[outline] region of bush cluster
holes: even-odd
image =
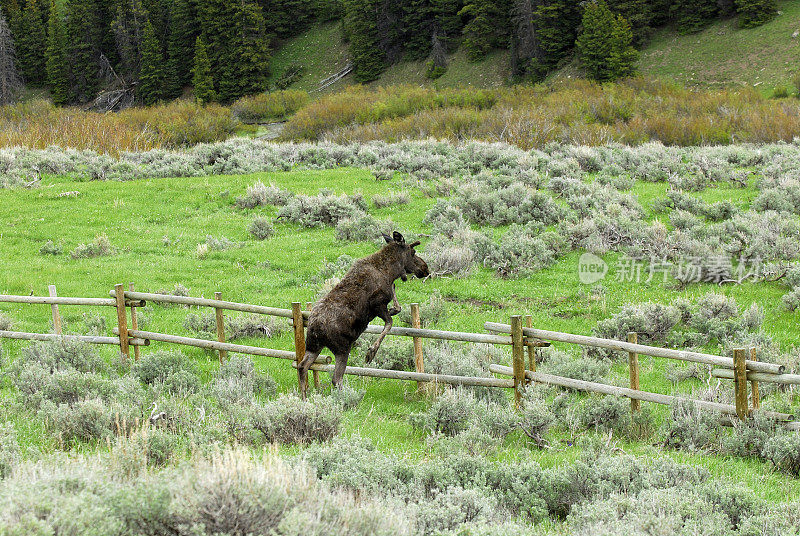
[[[236,199],[236,205],[240,208],[248,209],[266,205],[285,206],[294,195],[292,192],[280,188],[272,184],[266,186],[262,181],[258,181],[252,185],[247,187],[245,195]]]
[[[288,325],[286,321],[264,315],[252,314],[244,315],[228,315],[224,317],[226,340],[232,340],[248,337],[259,338],[263,337],[270,338],[278,336],[287,331]],[[183,324],[186,329],[195,333],[202,338],[212,339],[216,340],[216,317],[214,313],[189,313],[184,320]]]
[[[286,205],[280,208],[277,217],[281,219],[307,227],[334,226],[344,219],[353,219],[366,215],[367,208],[366,203],[361,195],[336,195],[332,190],[324,190],[315,196],[298,195],[291,198]]]
[[[92,242],[79,244],[70,254],[73,259],[86,258],[92,258],[104,256],[110,256],[116,254],[117,250],[112,246],[108,238],[104,233],[96,236]]]
[[[294,395],[280,395],[277,399],[257,407],[252,416],[252,424],[254,428],[263,434],[266,441],[273,443],[294,444],[303,444],[328,440],[338,433],[342,409],[334,398],[313,395],[307,400],[302,400]]]
[[[385,501],[349,498],[316,481],[304,465],[287,462],[273,454],[254,456],[240,448],[227,448],[194,458],[180,466],[144,471],[128,471],[130,456],[113,454],[109,459],[96,455],[71,458],[55,456],[38,465],[28,464],[13,476],[0,482],[0,531],[11,534],[166,534],[208,536],[224,534],[279,534],[290,536],[333,533],[352,536],[367,534],[381,536],[413,534],[410,523],[393,505]],[[150,456],[159,456],[158,435],[147,436]]]
[[[283,90],[243,97],[231,104],[231,112],[235,118],[245,123],[255,123],[282,120],[299,110],[309,101],[309,96],[305,91],[293,90]]]
[[[248,228],[249,233],[259,240],[265,240],[271,237],[274,233],[274,228],[272,224],[268,219],[258,216],[251,221],[251,222]]]
[[[114,433],[116,421],[124,420],[129,423],[142,416],[146,402],[146,392],[132,375],[113,377],[110,369],[89,344],[64,339],[56,342],[34,344],[24,349],[8,369],[9,378],[18,392],[25,409],[34,413],[65,443],[100,439]]]
[[[593,332],[599,337],[625,340],[628,332],[637,332],[640,343],[673,346],[703,346],[714,340],[726,348],[738,342],[757,342],[752,338],[758,334],[764,319],[764,311],[754,303],[749,308],[742,310],[734,298],[712,292],[708,292],[701,297],[695,303],[682,299],[677,300],[671,305],[649,303],[625,305],[619,312],[607,319],[598,322]],[[756,346],[761,350],[770,345],[770,339],[765,336]],[[597,355],[614,355],[610,352],[594,350],[590,353]]]

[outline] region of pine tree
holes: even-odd
[[[622,15],[630,24],[633,34],[633,44],[640,48],[650,37],[653,30],[652,26],[653,12],[650,0],[608,0],[609,7],[614,13]]]
[[[736,0],[736,9],[740,16],[739,21],[739,26],[743,28],[752,28],[763,24],[773,19],[777,13],[777,5],[775,0]]]
[[[459,13],[459,15],[470,20],[465,25],[462,31],[464,38],[463,46],[465,47],[468,56],[471,60],[476,61],[483,59],[492,47],[495,20],[493,18],[494,11],[492,0],[469,0]]]
[[[454,51],[458,46],[462,34],[463,24],[461,18],[458,14],[463,7],[463,0],[430,0],[433,7],[433,13],[438,39],[449,51]]]
[[[44,85],[46,78],[44,52],[44,44],[46,40],[46,31],[42,21],[42,16],[39,10],[39,6],[36,0],[27,0],[19,15],[20,19],[18,32],[15,36],[15,44],[19,69],[27,84],[34,86]]]
[[[234,68],[231,76],[219,81],[219,97],[221,101],[228,102],[245,95],[263,92],[266,88],[266,83],[269,72],[269,63],[270,57],[263,15],[258,4],[250,0],[240,0],[235,18],[233,41],[234,45],[231,49],[233,55],[229,64]]]
[[[708,26],[714,19],[718,12],[717,0],[674,0],[672,7],[672,12],[675,18],[678,31],[684,34],[697,32]]]
[[[121,0],[116,8],[116,13],[112,23],[112,29],[115,41],[115,46],[119,60],[119,71],[127,80],[132,81],[138,80],[141,66],[145,25],[148,19],[147,14],[140,0]]]
[[[407,58],[411,60],[421,60],[429,55],[432,43],[431,36],[434,31],[435,20],[434,15],[434,8],[430,0],[407,0],[401,4],[403,23],[403,43]]]
[[[99,84],[98,44],[96,40],[98,32],[93,3],[85,0],[66,0],[65,4],[66,16],[66,31],[72,78],[71,82],[74,96],[79,102],[86,102],[94,97]]]
[[[211,62],[207,52],[207,49],[202,37],[198,36],[196,40],[194,59],[194,66],[192,70],[193,75],[192,82],[194,89],[195,98],[202,104],[217,101],[217,96],[214,85]]]
[[[154,104],[163,98],[163,84],[164,78],[163,63],[164,63],[161,45],[153,26],[148,19],[144,26],[142,52],[141,65],[138,84],[136,90],[137,96],[142,103],[146,105],[150,105]]]
[[[270,34],[282,38],[292,37],[307,28],[314,20],[315,0],[259,0],[259,5],[264,13],[266,30]]]
[[[378,29],[377,17],[379,0],[345,0],[345,23],[349,37],[349,46],[350,58],[353,64],[354,79],[360,83],[369,82],[378,78],[385,68],[386,57],[385,52],[380,46],[381,38]]]
[[[67,54],[67,38],[62,19],[55,0],[51,0],[49,13],[46,58],[46,67],[47,81],[54,104],[61,105],[68,103],[72,97],[70,83],[70,66]]]
[[[168,57],[165,75],[165,97],[173,98],[180,96],[182,90],[191,80],[191,66],[196,39],[199,34],[199,28],[192,4],[189,0],[175,0],[172,5],[167,53]]]
[[[609,81],[628,76],[634,72],[634,65],[637,58],[637,53],[631,45],[632,37],[630,26],[624,18],[611,12],[604,0],[596,0],[586,5],[582,21],[582,30],[576,42],[578,54],[590,78],[599,81]]]
[[[578,32],[578,28],[581,22],[581,13],[577,2],[570,0],[535,0],[533,26],[538,54],[531,56],[530,72],[536,79],[540,79],[553,69],[573,51]]]
[[[629,22],[621,15],[616,15],[611,38],[612,48],[607,63],[607,70],[612,80],[632,76],[636,70],[635,65],[639,56],[637,50],[632,46],[633,38],[633,33]]]
[[[8,104],[14,101],[23,87],[23,82],[17,70],[15,49],[11,31],[2,13],[0,13],[0,105]]]

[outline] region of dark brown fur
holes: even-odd
[[[298,368],[300,389],[304,397],[307,387],[307,372],[324,347],[330,348],[335,357],[335,368],[331,383],[340,388],[341,383],[352,346],[373,318],[380,317],[385,323],[384,329],[375,343],[370,347],[366,357],[367,363],[373,359],[383,339],[392,325],[392,317],[401,311],[395,293],[394,282],[398,279],[406,280],[409,273],[423,279],[430,274],[427,265],[415,252],[414,248],[419,242],[407,245],[401,234],[395,231],[393,237],[383,236],[387,243],[376,253],[356,261],[340,282],[314,306],[309,318],[306,342],[306,353]],[[389,302],[393,302],[393,308],[388,308]]]

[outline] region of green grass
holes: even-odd
[[[370,171],[346,168],[326,171],[297,171],[239,176],[216,176],[193,179],[159,179],[128,182],[76,182],[66,178],[46,178],[40,189],[0,190],[0,293],[46,295],[48,283],[57,285],[60,296],[106,297],[115,283],[133,281],[139,291],[156,291],[184,284],[193,296],[209,297],[221,290],[224,299],[281,307],[314,299],[321,283],[315,278],[322,263],[342,255],[363,256],[375,250],[377,244],[337,242],[333,229],[303,229],[278,221],[275,236],[261,243],[248,235],[247,227],[254,214],[275,215],[275,208],[236,209],[232,201],[257,179],[310,195],[324,188],[368,196],[398,188],[396,181],[375,181]],[[636,286],[608,277],[602,284],[606,292],[595,295],[577,281],[577,251],[529,278],[502,281],[483,268],[464,279],[446,278],[398,283],[398,297],[402,304],[424,300],[438,290],[450,304],[448,317],[437,328],[481,332],[484,321],[507,322],[511,314],[532,313],[535,326],[587,335],[598,320],[608,317],[626,303],[650,301],[669,302],[680,296],[696,298],[713,289],[733,296],[744,308],[754,301],[766,309],[765,329],[786,349],[798,344],[797,315],[777,305],[784,290],[776,284],[745,284],[737,286],[694,285],[680,291],[657,280]],[[345,416],[343,434],[359,434],[373,440],[381,450],[415,458],[428,454],[424,437],[412,429],[406,416],[427,406],[410,383],[353,378],[354,387],[367,389],[362,405]],[[714,475],[742,482],[770,501],[800,498],[800,481],[772,472],[765,462],[660,450],[646,444],[622,442],[619,446],[631,453],[650,456],[664,454],[686,463],[707,467]],[[421,219],[435,201],[414,192],[411,204],[369,211],[378,218],[391,218],[404,231],[428,232]],[[43,332],[49,329],[50,307],[0,303],[0,311],[14,319],[18,330]],[[146,310],[149,322],[144,329],[191,336],[182,326],[188,309],[149,305]],[[642,388],[662,393],[685,392],[691,381],[679,389],[664,378],[667,361],[642,356]],[[567,463],[579,455],[580,448],[569,445],[567,433],[556,433],[551,439],[554,448],[531,453],[544,467]],[[68,252],[104,232],[119,251],[115,256],[93,259],[71,259]],[[57,442],[37,423],[18,420],[14,421],[24,445],[47,451],[57,449]],[[257,367],[276,377],[283,392],[296,389],[296,375],[285,360],[254,358]],[[113,309],[61,306],[66,333],[82,330],[84,312],[100,311],[110,327],[116,323]],[[197,258],[196,247],[209,235],[231,239],[240,246],[210,253],[204,258]],[[217,365],[215,354],[185,347],[181,350],[209,376]],[[530,448],[524,438],[514,433],[495,456],[509,459]],[[738,202],[753,196],[753,190],[713,189],[702,194],[706,199],[731,198]],[[645,206],[667,190],[664,184],[638,184],[634,190]],[[289,333],[274,340],[245,340],[241,343],[292,349]],[[57,257],[40,255],[39,249],[48,239],[60,243],[65,253]],[[22,343],[5,342],[5,350],[13,356]],[[0,398],[11,396],[8,380],[2,380]],[[668,418],[666,408],[656,409],[657,420]],[[169,345],[154,343],[142,352],[151,352]],[[77,197],[58,197],[67,190],[80,192]],[[617,364],[614,370],[622,377],[627,365]],[[103,350],[111,360],[116,350],[110,346]]]
[[[780,0],[779,7],[781,14],[765,25],[750,29],[739,29],[737,17],[718,21],[699,33],[679,36],[672,27],[661,27],[641,52],[638,68],[641,75],[674,80],[690,87],[714,88],[736,86],[751,86],[769,95],[776,86],[785,85],[791,88],[793,79],[800,71],[800,39],[791,36],[799,28],[800,3],[790,0]],[[347,44],[341,41],[341,26],[337,21],[314,26],[297,37],[285,41],[274,52],[271,65],[272,81],[284,73],[288,65],[295,63],[305,66],[304,76],[291,87],[316,92],[320,81],[340,70],[347,62]],[[444,87],[497,87],[507,84],[509,79],[509,57],[507,49],[495,51],[479,63],[469,61],[460,49],[448,57],[448,70],[442,77],[434,81],[427,79],[425,61],[402,61],[389,67],[373,85],[411,84]],[[555,74],[580,76],[580,70],[573,61]],[[354,83],[351,74],[329,88],[325,92],[335,91]]]
[[[270,65],[270,83],[273,83],[285,73],[287,68],[294,63],[304,66],[302,77],[290,87],[311,92],[317,90],[322,80],[338,72],[347,65],[347,44],[341,41],[341,24],[337,22],[330,22],[314,26],[297,37],[285,41],[274,51]],[[325,92],[334,91],[352,83],[352,75],[330,86]]]
[[[341,70],[347,63],[348,49],[341,37],[341,24],[336,21],[315,26],[296,37],[285,41],[275,50],[271,62],[271,83],[278,79],[290,64],[299,64],[304,66],[303,76],[290,87],[317,93],[320,81]],[[424,85],[440,87],[467,87],[486,88],[504,85],[509,75],[508,51],[494,51],[484,60],[477,62],[470,61],[461,49],[448,57],[448,68],[446,73],[435,81],[427,78],[425,61],[403,61],[388,67],[378,80],[370,84],[379,86],[401,84]],[[354,83],[352,74],[324,89],[325,93],[333,92]]]
[[[640,73],[647,76],[661,77],[678,81],[688,86],[713,87],[732,86],[754,86],[766,92],[781,84],[791,84],[793,75],[800,71],[800,39],[792,38],[792,34],[800,28],[800,3],[793,1],[780,1],[779,8],[782,13],[769,23],[750,29],[739,29],[737,17],[717,22],[697,34],[679,35],[671,28],[660,29],[642,52],[639,67]]]

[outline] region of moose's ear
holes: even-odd
[[[394,241],[401,244],[405,244],[405,240],[401,233],[394,231],[393,233],[393,237]]]
[[[386,243],[390,243],[393,241],[392,237],[389,236],[383,233],[382,232],[382,237],[383,237]]]
[[[413,248],[421,244],[421,242],[419,241],[415,241],[408,246],[409,248]]]

